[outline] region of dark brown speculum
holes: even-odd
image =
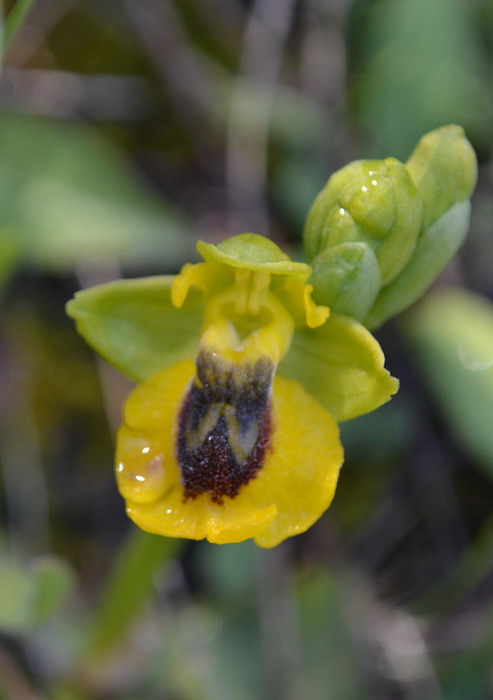
[[[206,351],[201,351],[196,360],[197,374],[180,411],[176,451],[181,473],[185,499],[194,498],[207,492],[215,503],[222,503],[225,496],[234,498],[243,486],[256,476],[263,464],[270,442],[272,430],[272,421],[270,405],[270,390],[275,367],[270,360],[262,359],[250,364],[237,364]]]

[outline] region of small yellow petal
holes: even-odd
[[[171,290],[171,298],[173,305],[177,308],[181,308],[185,301],[191,286],[195,286],[205,293],[212,294],[230,283],[234,278],[233,272],[226,266],[214,263],[203,263],[191,264],[187,263],[183,267],[179,274],[174,278]]]
[[[306,317],[306,323],[309,328],[315,328],[321,325],[323,325],[330,315],[329,307],[316,305],[311,296],[314,287],[310,284],[307,284],[304,289],[304,301]]]
[[[324,324],[330,314],[329,308],[325,306],[319,306],[312,300],[311,296],[313,289],[312,285],[307,284],[305,280],[293,276],[286,277],[274,288],[274,292],[292,316],[297,328],[301,328],[305,327],[314,328]]]

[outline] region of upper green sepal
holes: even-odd
[[[293,261],[271,240],[257,234],[245,233],[227,239],[217,245],[209,244],[202,241],[197,242],[197,249],[206,262],[220,263],[234,267],[272,274],[280,274],[299,275],[308,278],[311,270],[308,265]]]
[[[67,314],[76,320],[77,329],[92,348],[124,374],[136,381],[142,381],[169,366],[184,359],[195,356],[199,342],[202,326],[203,301],[199,291],[192,288],[182,308],[178,309],[171,302],[170,292],[173,276],[157,276],[132,280],[121,280],[97,286],[77,293],[67,305]]]

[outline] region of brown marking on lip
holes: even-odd
[[[248,365],[235,365],[202,350],[197,357],[197,375],[185,399],[179,416],[176,452],[181,472],[185,500],[207,492],[215,503],[221,504],[224,497],[235,498],[243,486],[253,479],[261,469],[271,443],[272,423],[270,400],[270,390],[274,369],[273,363],[264,358]]]

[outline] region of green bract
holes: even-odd
[[[314,300],[359,320],[371,329],[376,327],[415,301],[429,286],[458,250],[467,233],[470,209],[468,201],[475,184],[477,168],[475,155],[461,128],[452,124],[433,131],[424,136],[405,165],[392,158],[381,161],[356,161],[334,174],[316,199],[308,215],[304,235],[306,252],[313,269]]]

